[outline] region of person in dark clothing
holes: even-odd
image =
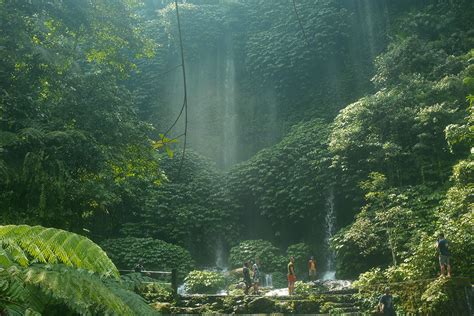
[[[383,315],[394,316],[396,315],[393,303],[393,298],[391,294],[390,295],[390,290],[391,289],[387,288],[385,290],[385,294],[380,297],[379,302],[378,309]]]
[[[450,277],[451,275],[450,254],[449,249],[449,245],[448,240],[446,240],[443,233],[439,233],[438,240],[436,246],[438,251],[439,257],[439,261],[441,273],[441,277],[445,275],[447,270],[447,276]]]
[[[134,266],[134,270],[135,272],[139,272],[141,273],[144,269],[143,265],[143,261],[141,260]]]
[[[250,276],[249,263],[247,262],[245,262],[243,268],[243,277],[245,285],[244,293],[247,295],[249,290],[252,285],[252,281]]]

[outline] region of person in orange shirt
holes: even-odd
[[[312,255],[309,261],[308,261],[309,279],[311,281],[315,280],[316,278],[316,261],[315,261],[313,256]]]
[[[295,261],[294,257],[290,257],[290,261],[288,265],[288,291],[289,295],[293,295],[294,290],[294,286],[296,279],[296,277],[294,267],[294,261]]]

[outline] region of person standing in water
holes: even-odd
[[[309,279],[311,281],[315,280],[316,278],[316,263],[313,256],[311,256],[309,261],[308,261]]]
[[[293,256],[291,258],[290,256],[290,261],[288,265],[288,291],[289,295],[293,295],[294,291],[294,285],[296,280],[296,276],[294,268],[294,262],[295,260]]]

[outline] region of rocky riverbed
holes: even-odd
[[[282,289],[266,290],[264,294],[258,295],[240,295],[236,296],[232,295],[181,295],[177,301],[168,303],[155,303],[154,307],[162,313],[171,314],[196,314],[209,313],[232,314],[273,314],[277,313],[284,314],[312,314],[343,313],[349,315],[357,315],[359,310],[356,303],[352,295],[354,291],[349,281],[338,281],[318,281],[306,283],[311,286],[311,292],[307,295],[300,295],[288,296],[288,289]]]

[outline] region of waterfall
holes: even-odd
[[[186,293],[186,291],[185,284],[180,285],[177,289],[177,294],[181,295],[185,295]]]
[[[230,37],[227,37],[225,43],[224,69],[223,92],[223,96],[221,97],[223,104],[223,121],[222,128],[223,144],[222,148],[223,152],[222,159],[222,163],[224,167],[228,168],[236,162],[237,154],[237,125],[236,102],[236,86],[235,71],[232,42]]]
[[[264,287],[270,288],[274,288],[273,287],[272,275],[270,274],[265,274],[265,280]]]
[[[226,270],[226,266],[224,256],[224,250],[223,243],[221,238],[218,238],[216,244],[215,256],[216,254],[215,264],[218,269]]]
[[[335,232],[335,227],[336,217],[334,205],[334,190],[331,188],[328,193],[325,208],[326,212],[325,221],[325,227],[326,229],[324,241],[326,249],[326,270],[322,277],[323,280],[331,280],[335,279],[335,268],[334,266],[335,256],[334,252],[330,249],[330,240],[333,236]]]

